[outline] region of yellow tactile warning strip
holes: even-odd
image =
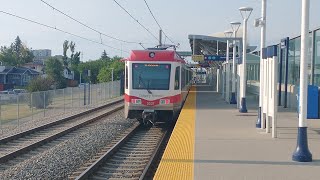
[[[195,125],[196,92],[196,88],[192,87],[183,108],[177,121],[166,148],[158,168],[154,177],[155,180],[166,180],[170,179],[179,180],[189,180],[194,179],[194,161]]]

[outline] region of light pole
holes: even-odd
[[[307,115],[307,96],[308,74],[308,57],[309,35],[309,18],[310,0],[302,0],[302,6],[301,29],[301,49],[300,72],[300,87],[299,92],[300,90],[299,101],[299,122],[297,142],[297,146],[295,151],[292,156],[292,161],[305,162],[312,162],[312,155],[309,150],[308,146],[307,129],[307,123],[306,119]]]
[[[111,78],[112,82],[111,83],[111,89],[112,87],[111,92],[111,97],[113,97],[114,92],[113,94],[114,84],[114,74],[113,76],[114,72],[114,68],[107,68],[112,70],[111,73],[112,77],[111,75],[112,80]]]
[[[260,76],[259,95],[259,104],[258,115],[256,125],[257,128],[261,128],[263,129],[265,128],[265,124],[263,118],[263,108],[264,104],[263,100],[264,90],[265,86],[264,88],[265,81],[264,83],[264,63],[262,55],[263,48],[265,48],[266,34],[266,0],[262,0],[261,18],[256,19],[254,22],[255,27],[261,27],[261,35],[260,54]]]
[[[252,12],[253,8],[249,7],[240,7],[239,10],[242,16],[243,20],[243,50],[242,57],[243,55],[242,62],[242,67],[240,73],[241,82],[240,87],[240,94],[241,102],[239,112],[243,113],[247,113],[246,100],[246,59],[247,41],[247,22]]]
[[[235,85],[236,77],[236,46],[237,48],[236,43],[236,35],[239,28],[241,24],[240,22],[231,22],[231,27],[233,31],[233,34],[235,39],[233,41],[233,58],[232,81],[232,90],[230,104],[237,104],[236,98],[235,95],[235,91],[236,83]]]
[[[232,31],[225,31],[224,34],[227,39],[228,37],[227,41],[226,54],[226,94],[225,98],[226,96],[226,101],[229,102],[230,98],[230,72],[229,55],[229,37],[230,39],[233,33]]]

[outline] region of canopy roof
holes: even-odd
[[[235,40],[237,41],[239,46],[241,51],[242,47],[242,39],[243,38],[239,37],[242,33],[242,29],[240,28],[237,33],[237,38],[231,37],[229,38],[225,37],[224,32],[219,32],[208,36],[204,35],[198,35],[190,34],[188,37],[190,45],[192,52],[192,54],[197,55],[215,55],[226,56],[227,42],[229,39],[229,43],[232,44],[234,39]],[[247,53],[251,52],[255,50],[257,46],[248,46],[247,49]],[[218,62],[213,62],[213,66],[217,66],[222,64],[223,62],[224,61]],[[233,52],[231,46],[229,46],[229,53],[231,57]]]

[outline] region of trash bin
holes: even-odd
[[[318,87],[313,85],[308,85],[307,98],[307,119],[317,119],[320,117],[319,114],[319,94],[320,92]],[[299,103],[300,105],[299,99],[299,95],[300,91],[298,86],[298,94],[296,95],[297,97],[297,111],[299,115]]]

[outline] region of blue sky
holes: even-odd
[[[182,44],[178,50],[190,50],[188,39],[188,34],[192,34],[207,35],[226,30],[230,28],[229,21],[242,21],[238,8],[244,6],[249,6],[254,9],[248,24],[250,45],[259,45],[260,37],[260,28],[253,28],[253,20],[260,17],[261,11],[261,0],[167,0],[146,0],[165,32],[173,41]],[[150,43],[144,46],[153,46],[158,42],[134,21],[112,0],[92,0],[88,1],[70,0],[44,0],[47,2],[66,13],[92,27],[106,34],[129,41],[134,41]],[[101,53],[104,49],[111,55],[118,55],[127,56],[127,53],[114,50],[104,46],[83,40],[76,37],[43,27],[0,13],[0,20],[1,24],[0,33],[0,46],[9,45],[17,35],[30,47],[34,49],[52,49],[53,55],[62,54],[62,44],[64,40],[73,40],[76,44],[76,50],[83,52],[83,60],[96,59],[100,57]],[[51,26],[55,26],[66,31],[100,42],[100,35],[76,23],[55,11],[43,3],[39,0],[31,0],[27,1],[19,0],[0,0],[1,3],[0,10],[28,18]],[[288,36],[293,37],[300,34],[300,28],[301,0],[267,0],[267,44],[274,44],[279,42],[281,38]],[[143,0],[117,0],[125,8],[154,34],[158,36],[158,27],[151,16]],[[310,25],[310,29],[320,27],[320,1],[311,0]],[[141,45],[121,43],[103,36],[102,38],[103,43],[110,45],[128,52],[132,49],[141,49]]]

